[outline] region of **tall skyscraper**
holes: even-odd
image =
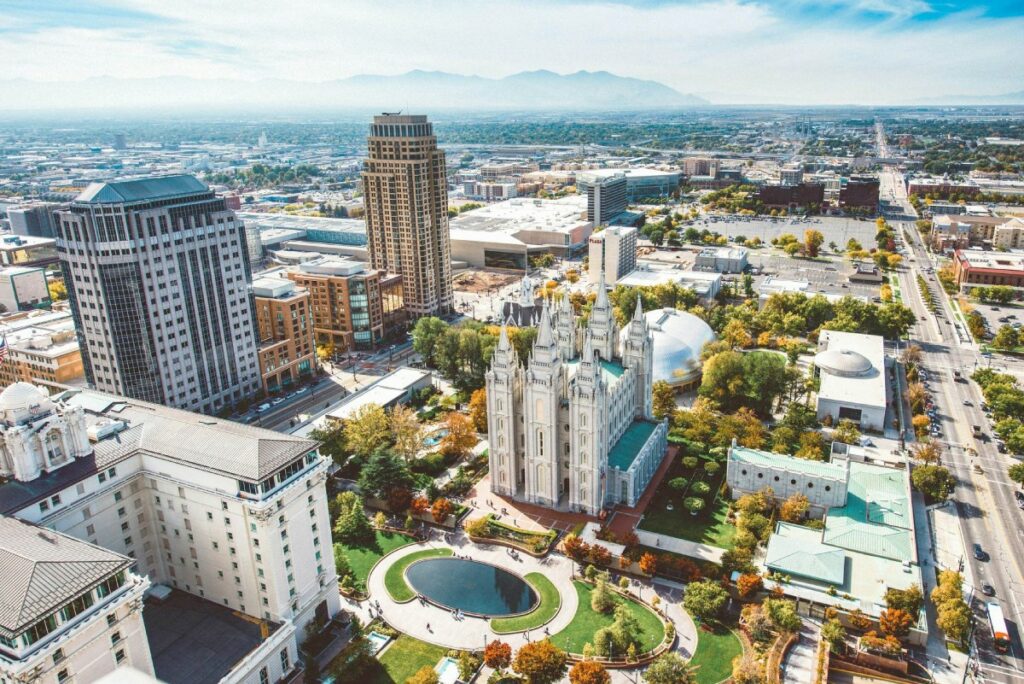
[[[64,211],[58,212],[58,246],[88,382],[97,389],[175,407],[214,413],[254,393],[260,387],[255,316],[249,290],[250,275],[244,225],[208,187],[189,174],[92,184]]]
[[[402,274],[405,306],[411,317],[448,313],[453,309],[453,302],[447,198],[445,154],[438,150],[432,126],[423,115],[386,114],[374,117],[368,140],[369,155],[365,161],[363,175],[368,245],[372,268]]]

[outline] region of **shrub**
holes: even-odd
[[[699,496],[703,496],[709,493],[711,488],[709,484],[702,481],[694,483],[691,489],[692,493]]]
[[[721,467],[719,463],[712,461],[705,462],[703,467],[706,473],[709,477],[713,477],[720,469]]]
[[[691,456],[687,456],[682,459],[682,463],[684,467],[688,470],[692,470],[696,468],[698,464],[699,460],[697,457]]]
[[[695,497],[687,497],[683,503],[685,508],[692,514],[697,514],[705,507],[705,503],[703,499]]]

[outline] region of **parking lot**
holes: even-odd
[[[808,295],[818,293],[862,297],[868,300],[879,296],[880,283],[849,282],[849,275],[853,272],[852,263],[841,258],[833,258],[826,261],[795,258],[775,252],[751,252],[749,260],[751,265],[762,270],[763,274],[755,277],[755,290],[768,276],[780,280],[805,281],[810,284],[806,291]]]
[[[1018,328],[1024,327],[1024,308],[1017,303],[1003,304],[988,304],[975,301],[971,301],[971,306],[985,318],[988,330],[991,335],[995,334],[1002,325],[1011,325]]]
[[[854,218],[821,216],[804,219],[790,218],[748,217],[731,216],[727,217],[718,217],[711,215],[695,223],[694,227],[700,230],[707,229],[730,237],[741,236],[748,238],[759,237],[763,242],[767,243],[783,234],[789,233],[802,240],[804,230],[813,229],[820,231],[824,237],[824,249],[833,241],[841,251],[850,239],[854,238],[867,249],[874,245],[876,227],[873,220],[858,220]]]

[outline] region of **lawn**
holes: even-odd
[[[696,651],[690,662],[696,669],[696,678],[697,684],[716,684],[730,677],[732,673],[732,660],[742,653],[742,645],[737,636],[725,626],[715,625],[715,631],[708,631],[698,626],[698,643]]]
[[[412,600],[416,595],[415,591],[408,585],[404,575],[405,569],[414,562],[426,558],[433,558],[451,556],[453,552],[449,549],[443,548],[439,549],[426,549],[412,553],[396,561],[387,569],[384,580],[386,589],[393,600],[400,602],[406,602]]]
[[[525,615],[506,618],[496,618],[491,621],[491,630],[498,634],[518,632],[541,627],[556,615],[560,606],[560,595],[557,589],[545,575],[536,572],[528,574],[524,577],[537,593],[540,599],[539,604],[536,609]]]
[[[405,535],[389,532],[384,532],[377,530],[374,544],[362,546],[350,546],[342,544],[357,582],[364,585],[373,566],[384,555],[398,548],[414,542],[412,538]]]
[[[585,643],[593,643],[593,635],[598,629],[611,625],[614,619],[612,614],[597,613],[591,607],[592,586],[576,580],[574,585],[579,598],[579,606],[571,623],[565,629],[551,637],[551,642],[564,650],[578,654],[582,652]],[[664,626],[659,617],[645,606],[635,601],[616,596],[617,602],[625,601],[637,619],[641,627],[640,652],[652,651],[664,638]]]
[[[380,668],[368,675],[366,681],[372,684],[402,684],[424,666],[434,667],[447,652],[444,648],[423,642],[403,634],[379,656]]]
[[[727,521],[729,502],[728,498],[719,494],[712,504],[695,516],[690,515],[683,506],[684,492],[678,492],[668,484],[674,478],[687,475],[678,458],[658,487],[649,505],[639,526],[641,529],[670,536],[707,544],[728,550],[733,548],[736,528]],[[712,485],[712,491],[718,491],[726,472],[724,468],[708,483]],[[673,510],[666,510],[671,503]]]

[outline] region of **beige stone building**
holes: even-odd
[[[313,337],[313,323],[310,310],[310,295],[306,289],[297,287],[292,280],[281,277],[256,278],[252,286],[260,346],[259,353],[260,369],[264,391],[271,392],[281,390],[313,375],[316,367],[315,347]]]
[[[399,273],[403,276],[403,292],[405,305],[412,317],[451,312],[453,304],[445,156],[438,149],[432,126],[423,115],[384,114],[374,117],[368,140],[369,155],[365,161],[362,177],[364,188],[368,247],[372,268]]]

